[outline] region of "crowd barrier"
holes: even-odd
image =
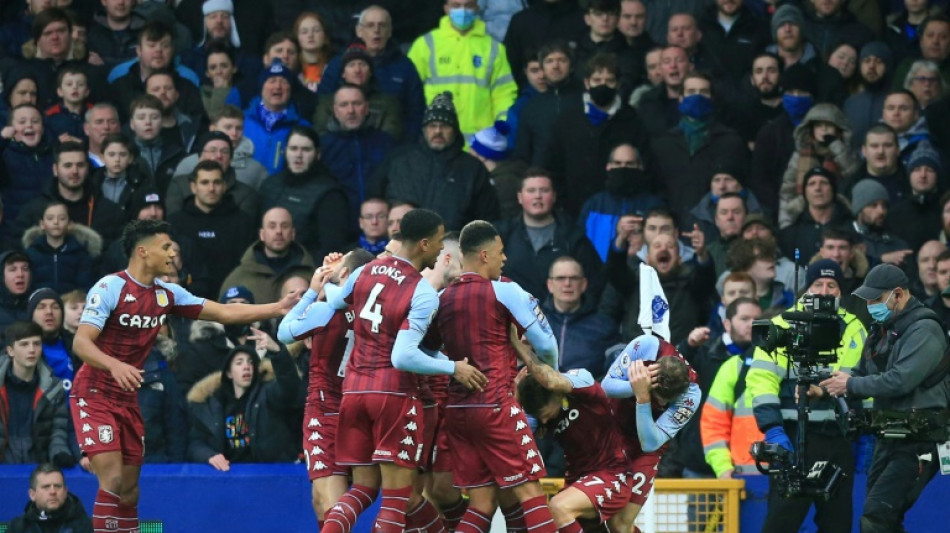
[[[303,464],[233,465],[230,472],[217,472],[208,465],[194,464],[166,465],[145,465],[142,472],[140,514],[143,520],[142,533],[190,533],[200,531],[308,533],[317,529],[310,502],[310,490]],[[759,533],[766,513],[768,482],[764,476],[751,476],[740,480],[656,480],[655,491],[638,522],[645,533],[713,532],[732,533]],[[946,531],[946,502],[950,501],[950,477],[938,475],[906,518],[905,529],[913,533]],[[0,466],[0,525],[21,514],[28,499],[28,480],[32,465]],[[90,513],[97,486],[95,477],[76,468],[66,472],[68,487],[79,497]],[[854,488],[854,532],[858,532],[858,522],[865,493],[866,476],[857,475]],[[353,533],[370,533],[375,515],[376,506],[360,518]],[[545,480],[545,488],[555,493],[562,480]],[[808,519],[804,531],[816,531]],[[494,531],[501,524],[496,520]]]

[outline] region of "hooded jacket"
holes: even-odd
[[[63,505],[57,510],[53,512],[46,512],[39,510],[34,502],[28,502],[24,510],[24,514],[13,519],[9,525],[8,533],[41,533],[45,531],[55,531],[59,533],[93,533],[92,521],[84,508],[80,499],[73,493],[69,492]]]
[[[48,243],[44,231],[38,226],[34,226],[25,232],[21,241],[30,259],[33,284],[37,288],[49,287],[61,294],[77,289],[83,291],[87,290],[96,280],[95,260],[102,252],[102,238],[89,227],[75,223],[68,231],[64,243],[58,248],[54,248]]]
[[[352,212],[344,189],[321,161],[314,160],[310,168],[299,174],[295,174],[288,168],[268,178],[261,187],[262,213],[274,207],[283,207],[291,213],[296,231],[296,240],[314,257],[323,257],[331,251],[343,250],[345,245],[355,239],[355,229],[347,222]]]
[[[269,132],[257,112],[261,100],[260,96],[255,96],[245,110],[244,135],[254,144],[254,159],[264,166],[270,176],[282,171],[285,166],[285,159],[284,154],[291,129],[298,125],[310,127],[310,123],[303,119],[298,112],[296,106],[291,102],[286,110],[286,115],[275,123]]]
[[[245,392],[247,399],[244,414],[254,462],[291,462],[297,457],[299,445],[285,421],[281,411],[294,407],[300,385],[300,381],[295,363],[287,352],[283,350],[255,365],[255,377],[249,390]],[[190,418],[189,440],[187,458],[191,462],[206,463],[214,455],[227,453],[224,405],[226,401],[225,395],[233,396],[233,382],[222,370],[206,377],[193,386],[187,396]],[[224,367],[228,366],[233,357],[233,352],[225,360]]]
[[[596,379],[600,379],[608,370],[610,363],[606,357],[606,350],[621,341],[617,324],[610,318],[598,312],[596,300],[585,293],[582,297],[580,308],[572,312],[562,312],[557,310],[550,296],[542,305],[542,309],[558,342],[559,354],[558,369],[562,371],[583,368],[588,370]]]
[[[496,220],[500,212],[497,194],[491,184],[488,171],[479,160],[464,151],[461,135],[457,131],[454,143],[439,151],[432,150],[424,139],[403,146],[391,152],[389,156],[377,169],[372,189],[377,196],[411,203],[416,206],[436,211],[444,220],[446,230],[458,230],[471,220]]]
[[[247,248],[243,255],[239,264],[227,277],[221,285],[222,291],[226,291],[229,287],[240,285],[248,288],[254,296],[256,303],[269,303],[278,301],[280,297],[280,285],[285,273],[295,269],[316,269],[313,257],[298,241],[292,242],[288,251],[289,257],[283,269],[276,272],[264,259],[264,242],[258,241]]]
[[[69,418],[63,382],[52,375],[52,370],[41,360],[36,366],[37,385],[32,407],[31,462],[44,462],[51,461],[59,454],[72,454],[68,441]],[[5,353],[0,358],[0,464],[9,462],[7,456],[10,430],[9,426],[10,408],[8,386],[9,372],[13,363],[11,358]]]
[[[800,125],[795,128],[794,133],[796,148],[789,161],[782,179],[779,203],[779,227],[787,227],[805,208],[805,203],[802,193],[804,177],[812,168],[820,166],[832,171],[839,176],[839,184],[845,182],[861,170],[861,161],[851,144],[851,130],[846,116],[840,109],[832,104],[821,103],[813,106],[805,116]],[[832,123],[842,134],[826,146],[821,139],[815,139],[811,129],[819,122]]]

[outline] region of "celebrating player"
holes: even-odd
[[[426,339],[426,347],[442,347],[451,360],[469,360],[489,378],[485,391],[471,391],[454,383],[450,384],[446,408],[445,429],[453,462],[455,486],[469,489],[470,504],[456,531],[466,533],[486,533],[497,505],[498,488],[507,489],[517,499],[503,502],[506,517],[522,520],[531,533],[553,533],[556,528],[538,479],[546,475],[543,463],[524,414],[513,396],[518,356],[510,340],[510,328],[512,324],[525,331],[526,337],[549,365],[556,366],[558,353],[556,341],[536,300],[513,281],[498,281],[505,261],[504,247],[497,230],[487,221],[474,221],[464,227],[460,236],[463,275],[442,292],[435,325]],[[516,515],[519,501],[524,518]]]
[[[481,389],[486,383],[485,375],[465,361],[450,361],[436,353],[423,351],[420,344],[438,307],[436,291],[421,277],[420,270],[433,266],[442,248],[444,229],[441,217],[432,211],[416,209],[405,214],[400,229],[402,240],[395,255],[376,259],[350,275],[340,291],[326,287],[329,307],[340,309],[350,306],[357,317],[354,324],[355,345],[346,369],[336,443],[337,463],[352,466],[353,485],[325,517],[324,533],[344,533],[351,529],[359,514],[370,505],[382,485],[381,507],[374,530],[381,533],[403,533],[404,529],[429,527],[428,531],[442,531],[438,511],[413,488],[422,450],[423,420],[417,375],[450,375],[467,388]],[[407,509],[414,519],[407,523]]]
[[[353,271],[374,259],[373,254],[358,248],[344,255],[335,253],[325,257],[323,266],[314,273],[309,289],[280,323],[277,339],[286,344],[296,340],[309,339],[311,344],[308,390],[303,421],[303,446],[309,478],[312,484],[312,503],[321,531],[325,514],[347,490],[349,469],[336,463],[335,442],[345,367],[353,348],[353,333],[352,326],[356,314],[323,306],[323,313],[311,312],[313,302],[318,299],[325,300],[324,285],[326,281],[339,285]]]
[[[565,478],[566,488],[553,497],[550,503],[551,512],[561,533],[579,533],[583,531],[577,519],[595,520],[604,523],[626,506],[630,499],[632,477],[624,450],[623,440],[611,410],[609,401],[602,388],[585,368],[561,373],[543,364],[532,353],[525,368],[529,373],[518,383],[518,397],[527,413],[533,416],[540,422],[542,431],[549,432],[561,445],[564,450],[567,467]]]
[[[99,484],[93,510],[93,526],[96,531],[138,531],[138,481],[144,457],[144,425],[137,401],[137,391],[143,381],[143,364],[169,314],[230,324],[238,324],[278,317],[286,313],[300,297],[292,293],[275,303],[262,305],[224,304],[198,298],[176,284],[161,282],[160,276],[173,274],[176,253],[170,235],[171,228],[165,221],[135,220],[125,226],[122,241],[130,262],[126,270],[103,278],[88,292],[86,304],[73,344],[74,351],[85,363],[75,377],[70,406],[80,448],[90,459]]]
[[[689,421],[699,404],[701,394],[693,371],[672,345],[652,335],[641,335],[630,342],[614,362],[603,380],[602,385],[608,396],[615,399],[612,406],[625,439],[626,451],[632,473],[632,488],[630,502],[608,522],[612,532],[626,533],[635,530],[633,523],[646,500],[652,487],[659,462],[668,445],[668,441]]]

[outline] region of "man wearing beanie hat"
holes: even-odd
[[[40,326],[42,333],[43,357],[52,370],[54,376],[64,381],[67,387],[71,387],[72,380],[82,363],[72,352],[73,335],[63,328],[64,315],[62,301],[58,293],[49,288],[43,288],[33,292],[28,301],[27,314],[30,320]]]
[[[843,435],[836,421],[836,400],[815,385],[811,385],[808,394],[809,415],[806,428],[799,427],[796,411],[795,377],[788,375],[789,357],[784,347],[768,353],[759,346],[754,351],[752,364],[746,379],[746,393],[751,400],[757,426],[765,435],[765,441],[782,447],[791,452],[796,450],[796,436],[801,430],[807,433],[807,447],[804,451],[806,464],[811,465],[818,461],[827,461],[841,467],[844,472],[840,485],[828,500],[807,498],[781,498],[775,478],[771,478],[767,514],[762,531],[798,532],[811,506],[815,505],[814,521],[820,531],[852,531],[852,514],[841,509],[852,509],[852,493],[856,459],[852,451],[852,439]],[[841,335],[835,354],[837,358],[830,366],[831,370],[854,368],[859,364],[867,333],[860,319],[840,306],[837,312]],[[841,297],[842,272],[838,264],[832,260],[822,259],[810,265],[807,271],[805,292],[817,296]],[[774,326],[785,329],[790,328],[787,320],[780,315],[771,319]],[[797,303],[787,311],[803,311],[802,303]]]
[[[199,138],[193,154],[182,160],[176,168],[174,176],[170,182],[164,198],[165,202],[165,213],[168,217],[182,210],[186,198],[192,194],[189,183],[190,177],[197,164],[202,161],[216,161],[224,170],[224,178],[228,194],[234,199],[241,211],[254,218],[258,217],[259,201],[257,191],[253,188],[237,179],[236,172],[231,164],[233,160],[233,149],[230,137],[221,131],[210,131]]]
[[[941,169],[940,155],[927,143],[921,143],[911,156],[907,169],[911,192],[891,207],[890,219],[901,222],[892,226],[892,232],[907,242],[909,247],[916,250],[926,241],[938,238],[942,224],[942,210],[938,185],[938,175]]]
[[[253,158],[266,168],[269,174],[273,175],[283,170],[285,159],[283,154],[290,131],[296,125],[310,126],[309,122],[303,119],[298,112],[296,105],[291,100],[293,87],[296,81],[296,74],[277,57],[259,75],[260,85],[259,96],[253,98],[245,110],[244,136],[250,140],[255,148]]]
[[[821,232],[827,228],[837,228],[849,225],[852,221],[851,213],[837,196],[837,176],[822,167],[815,167],[805,174],[802,192],[807,208],[788,226],[780,230],[779,243],[784,255],[794,258],[796,249],[800,250],[801,258],[809,258],[819,250]]]
[[[903,519],[927,484],[941,468],[937,444],[946,440],[947,389],[950,384],[946,369],[947,336],[936,314],[910,293],[910,281],[901,269],[889,264],[881,264],[871,269],[863,285],[853,293],[864,300],[876,324],[867,340],[868,351],[850,373],[838,371],[818,385],[832,395],[857,402],[873,397],[873,411],[890,411],[894,417],[888,419],[906,421],[913,411],[918,411],[923,422],[913,433],[902,438],[878,438],[873,454],[873,467],[868,474],[866,498],[861,519],[861,529],[865,532],[901,531]]]
[[[776,54],[781,58],[786,68],[794,64],[806,64],[818,57],[817,51],[813,45],[805,39],[803,30],[804,24],[804,17],[800,9],[793,4],[784,4],[776,10],[771,20],[771,33],[775,43],[766,47],[766,51]]]
[[[498,196],[490,181],[489,174],[482,162],[463,150],[463,140],[458,129],[458,120],[451,93],[445,92],[436,96],[424,113],[422,141],[404,145],[383,162],[376,173],[375,185],[368,196],[376,196],[392,201],[408,202],[418,207],[433,210],[443,217],[446,231],[459,230],[469,220],[497,220],[499,216]]]
[[[505,117],[509,108],[513,105],[517,96],[517,86],[513,77],[504,46],[487,34],[485,22],[477,17],[479,6],[477,2],[470,0],[446,0],[444,9],[446,16],[441,19],[438,28],[417,38],[408,52],[408,57],[414,64],[424,87],[426,99],[432,100],[441,93],[450,92],[462,106],[458,111],[458,126],[463,136],[468,139],[478,131]]]
[[[520,211],[520,207],[517,202],[517,193],[520,186],[520,182],[528,165],[519,159],[511,157],[510,147],[509,143],[511,131],[508,123],[504,121],[496,121],[491,127],[481,130],[473,137],[471,145],[471,154],[482,162],[490,174],[490,179],[498,194],[501,210],[501,218],[506,219],[517,215]]]
[[[885,226],[888,212],[889,200],[887,191],[877,180],[865,179],[857,183],[852,191],[851,204],[851,211],[855,218],[852,224],[853,228],[860,236],[865,246],[867,256],[873,263],[878,261],[901,266],[904,262],[905,257],[914,252],[903,240],[887,232]]]
[[[891,74],[893,70],[893,54],[888,45],[880,41],[873,41],[866,44],[861,48],[858,60],[859,73],[862,90],[848,97],[844,102],[843,109],[853,130],[852,143],[855,147],[864,139],[865,133],[875,124],[879,122],[882,115],[884,100],[889,89]]]

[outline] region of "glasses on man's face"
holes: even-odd
[[[554,276],[548,278],[554,282],[561,284],[570,282],[571,283],[578,283],[585,278],[581,276]]]
[[[937,77],[918,76],[911,79],[920,83],[935,84],[939,82],[939,78]]]
[[[203,153],[214,155],[219,155],[228,156],[231,154],[231,150],[227,148],[216,148],[213,147],[209,148],[204,148]]]
[[[368,214],[366,215],[360,215],[361,219],[368,222],[373,221],[388,221],[388,214]]]

